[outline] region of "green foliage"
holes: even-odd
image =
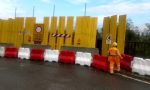
[[[139,29],[136,25],[135,27],[131,19],[129,19],[127,20],[126,29],[126,41],[140,41],[140,34]]]
[[[150,42],[150,23],[146,23],[145,26],[147,27],[143,30],[138,30],[140,29],[136,26],[134,26],[134,24],[131,19],[129,19],[127,20],[126,29],[126,46],[125,53],[135,56],[143,57],[146,58],[150,58],[150,46],[149,48]],[[141,32],[142,31],[144,32]]]

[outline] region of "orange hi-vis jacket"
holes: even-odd
[[[108,50],[109,56],[119,56],[121,59],[121,56],[119,50],[115,47],[113,47]]]

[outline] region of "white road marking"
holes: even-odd
[[[137,81],[142,83],[149,84],[150,86],[150,82],[149,82],[142,80],[131,77],[123,74],[117,73],[116,74],[124,77],[127,78]]]

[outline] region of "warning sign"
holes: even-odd
[[[43,40],[44,30],[44,24],[36,24],[35,27],[33,39],[35,44],[41,44],[42,40]]]
[[[112,35],[110,34],[109,33],[106,37],[106,44],[111,44],[112,40]]]

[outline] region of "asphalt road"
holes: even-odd
[[[94,69],[89,67],[85,67],[78,65],[64,64],[58,63],[42,62],[38,62],[26,60],[21,62],[20,64],[19,59],[10,59],[0,58],[0,90],[150,90],[150,84],[143,83],[138,81],[123,77],[119,75],[111,75],[108,73],[97,70]]]

